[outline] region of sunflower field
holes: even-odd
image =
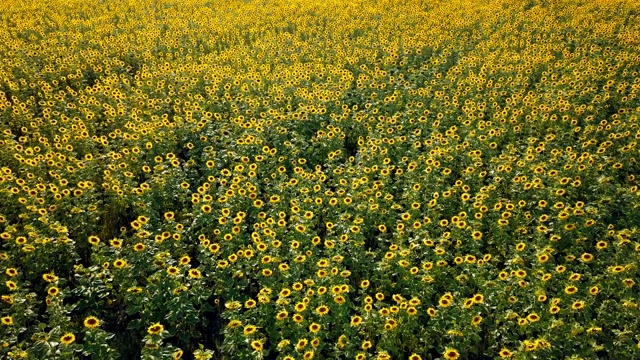
[[[3,0],[0,6],[0,359],[306,359],[640,359],[640,351],[640,2],[631,0],[50,0]]]

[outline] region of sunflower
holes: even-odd
[[[504,359],[509,358],[511,358],[513,355],[513,353],[509,350],[505,348],[504,348],[499,352],[499,356]]]
[[[572,281],[578,281],[580,280],[582,276],[581,274],[574,273],[570,275],[569,280]]]
[[[281,340],[277,345],[276,348],[281,351],[283,349],[291,344],[290,340],[286,339],[283,339],[285,340]]]
[[[208,248],[209,251],[214,254],[218,253],[220,250],[220,245],[217,243],[213,243],[209,245]],[[245,255],[245,256],[249,257],[251,256],[247,256],[246,252]]]
[[[247,325],[244,327],[243,334],[246,336],[248,336],[256,332],[257,329],[256,326],[252,325]]]
[[[297,282],[293,284],[292,287],[294,291],[298,291],[302,290],[303,286],[304,285],[298,282]]]
[[[148,334],[151,335],[157,335],[163,332],[164,330],[164,326],[159,323],[154,323],[156,324],[152,324],[147,330]]]
[[[174,266],[171,266],[167,268],[167,274],[172,275],[177,275],[179,273],[179,269],[178,268]]]
[[[12,281],[6,281],[5,284],[10,291],[14,291],[17,290],[18,287],[16,283]]]
[[[60,339],[60,343],[61,343],[66,346],[70,345],[71,344],[75,341],[75,335],[72,333],[65,333]]]
[[[475,294],[473,297],[473,299],[474,303],[479,304],[483,303],[484,299],[484,296],[481,294]]]
[[[575,294],[578,290],[579,289],[575,286],[571,285],[566,287],[565,288],[564,292],[569,295]]]
[[[58,279],[58,277],[52,273],[47,273],[49,274],[43,274],[42,277],[46,282],[51,283],[56,282]]]
[[[197,269],[190,269],[188,273],[189,275],[189,277],[196,279],[201,278],[202,276],[201,272]]]
[[[581,260],[584,262],[589,262],[593,260],[593,255],[589,253],[583,253],[581,256]]]
[[[288,312],[285,310],[281,310],[283,311],[278,312],[276,316],[276,319],[280,321],[281,321],[287,318],[288,316]]]
[[[396,328],[397,326],[397,322],[393,319],[388,319],[385,324],[384,327],[386,330],[392,330]]]
[[[601,327],[592,327],[588,329],[587,328],[587,332],[588,334],[592,334],[603,331]]]
[[[459,356],[460,356],[458,351],[454,349],[446,348],[444,354],[444,358],[448,360],[455,360],[459,358]]]
[[[302,302],[297,302],[294,308],[296,312],[301,312],[305,310],[307,306],[306,303]]]
[[[579,301],[575,301],[572,305],[572,309],[575,310],[580,310],[584,308],[585,306],[585,305],[584,301],[578,300]]]
[[[179,349],[173,353],[172,356],[173,360],[178,360],[182,358],[184,351],[181,349]]]
[[[523,278],[527,276],[527,272],[524,270],[517,270],[512,274],[520,278]]]
[[[179,263],[182,265],[186,265],[190,263],[191,258],[189,256],[185,255],[179,259]]]
[[[309,325],[309,331],[313,333],[318,333],[321,329],[322,328],[320,324],[314,323],[313,323]]]
[[[9,277],[13,277],[17,275],[18,273],[17,269],[13,268],[7,268],[5,272]]]
[[[296,349],[300,350],[304,349],[307,345],[308,344],[308,340],[305,338],[301,338],[303,339],[299,339],[296,345]]]
[[[327,315],[329,311],[329,309],[327,306],[323,305],[322,305],[317,308],[316,309],[316,313],[321,316]]]
[[[84,322],[84,326],[88,328],[93,329],[99,326],[100,326],[100,320],[96,317],[92,316],[88,316],[90,317],[85,318]]]
[[[10,316],[5,316],[0,319],[2,324],[8,326],[13,325],[13,318]]]
[[[527,316],[527,320],[530,322],[536,322],[540,320],[540,316],[535,313],[532,313]]]
[[[113,264],[115,268],[120,269],[125,268],[127,266],[127,262],[125,260],[121,259],[116,259]]]
[[[127,292],[135,294],[138,294],[142,292],[142,289],[139,287],[132,287],[127,289]]]
[[[232,329],[237,328],[241,326],[242,326],[242,322],[240,320],[234,319],[227,324],[227,327]]]
[[[467,309],[472,307],[474,303],[474,302],[473,298],[470,298],[464,301],[463,307]]]
[[[263,340],[255,340],[250,343],[250,344],[252,348],[256,351],[262,351],[263,349]]]
[[[624,271],[626,267],[618,265],[610,268],[610,270],[614,273],[619,273]]]
[[[100,239],[96,236],[89,236],[88,241],[91,245],[95,246],[99,244],[100,243]]]
[[[58,287],[53,286],[47,290],[47,293],[52,297],[54,297],[58,295],[60,291]]]

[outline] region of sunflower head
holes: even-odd
[[[71,344],[75,341],[75,335],[72,333],[65,333],[60,339],[60,343],[61,343],[66,346],[70,345]]]
[[[96,317],[92,316],[88,316],[84,321],[84,326],[88,328],[93,329],[99,326],[100,324],[100,320]]]

